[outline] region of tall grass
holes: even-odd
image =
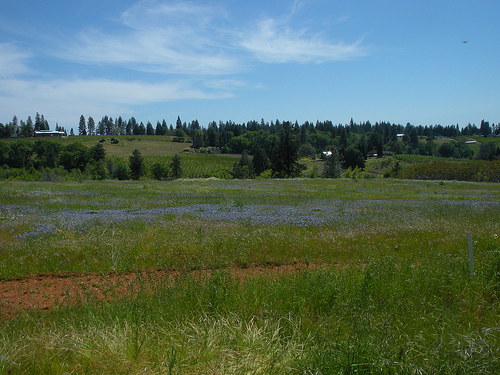
[[[158,182],[91,182],[67,184],[2,182],[0,186],[0,276],[5,279],[39,273],[80,272],[122,272],[135,269],[146,270],[129,292],[104,302],[84,293],[77,304],[50,311],[20,311],[17,317],[0,323],[0,372],[16,374],[65,373],[90,374],[414,374],[491,374],[500,372],[499,306],[500,290],[500,191],[497,184],[411,181],[307,179],[279,181],[231,181],[209,180]],[[286,274],[274,274],[271,268],[252,274],[255,265],[286,264],[299,261],[309,265],[306,269]],[[467,234],[471,231],[474,239],[474,276],[470,278],[467,254]],[[159,279],[148,271],[159,268],[177,268],[181,273],[180,277]],[[246,270],[247,274],[230,272],[233,265]],[[202,269],[210,272],[190,272]]]
[[[500,258],[484,250],[474,280],[469,278],[467,262],[460,257],[437,254],[431,257],[401,260],[392,256],[371,260],[363,267],[329,267],[280,276],[270,274],[240,279],[223,271],[204,277],[186,275],[175,282],[156,280],[152,284],[143,279],[145,290],[136,298],[105,303],[83,299],[79,305],[46,314],[32,313],[4,323],[0,345],[2,353],[0,368],[11,373],[170,373],[261,374],[448,373],[497,373],[500,369],[500,343],[498,325],[498,280],[490,272],[498,267]]]

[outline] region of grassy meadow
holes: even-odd
[[[146,271],[135,287],[145,292],[101,302],[89,295],[74,305],[47,311],[19,311],[16,317],[0,321],[0,372],[16,374],[471,374],[500,373],[500,184],[490,183],[447,182],[381,179],[335,179],[238,180],[194,179],[169,181],[89,181],[69,183],[0,181],[0,279],[22,279],[29,275],[120,274],[131,271]],[[181,275],[173,280],[149,277],[149,270],[177,270]],[[305,264],[297,271],[278,275],[272,271],[274,265]],[[467,235],[473,233],[474,275],[470,275]],[[235,277],[234,269],[244,270],[246,276]]]

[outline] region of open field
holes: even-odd
[[[323,374],[390,373],[442,374],[495,373],[500,372],[500,184],[490,183],[441,182],[379,179],[354,181],[345,179],[233,180],[202,179],[168,181],[89,181],[81,183],[0,182],[0,267],[1,289],[0,370],[15,374],[62,373],[201,374]],[[474,277],[470,276],[467,248],[467,233],[473,233]]]

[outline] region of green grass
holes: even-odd
[[[16,374],[63,373],[92,374],[250,374],[491,374],[500,372],[499,300],[500,296],[500,184],[376,179],[355,181],[346,179],[234,180],[201,179],[170,181],[89,181],[78,183],[0,182],[0,277],[6,279],[41,273],[92,272],[101,273],[146,270],[145,276],[132,287],[142,290],[135,298],[124,296],[105,303],[86,296],[76,305],[49,311],[23,311],[12,319],[2,321],[0,331],[0,372]],[[262,205],[285,207],[300,215],[301,210],[321,216],[331,209],[338,214],[333,222],[317,226],[254,224],[251,219],[227,221],[223,218]],[[257,265],[290,264],[303,261],[311,267],[291,274],[262,274],[241,279],[230,273],[233,266],[251,269]],[[198,212],[138,217],[119,221],[101,215],[107,210],[134,213],[157,209],[190,207],[198,204]],[[179,268],[181,276],[174,280],[158,280],[147,272],[161,268]],[[467,234],[471,232],[474,240],[474,277],[470,278],[467,254]],[[88,214],[79,227],[63,214],[82,211]],[[209,207],[217,207],[213,217],[201,216]],[[54,230],[27,235],[50,224]],[[211,270],[206,276],[191,274],[192,270]]]

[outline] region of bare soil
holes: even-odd
[[[0,281],[0,320],[14,318],[19,311],[33,309],[50,310],[84,301],[90,298],[101,300],[111,300],[129,295],[133,296],[135,288],[140,280],[143,291],[146,283],[161,280],[173,280],[184,274],[179,270],[155,270],[137,272],[98,274],[72,274],[54,275],[50,274],[32,275],[19,280]],[[310,268],[317,268],[321,265],[300,262],[292,264],[280,265],[273,264],[253,265],[244,268],[240,267],[234,267],[230,269],[231,275],[240,280],[258,275],[276,276],[296,272]],[[203,277],[219,271],[207,270],[198,270],[189,272],[196,276]]]

